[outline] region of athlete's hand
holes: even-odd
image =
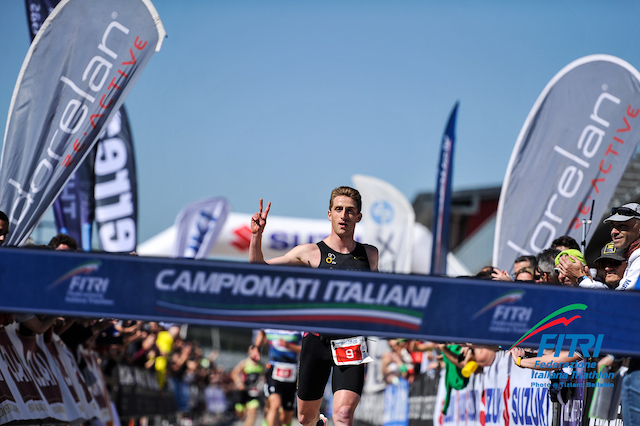
[[[260,199],[259,206],[259,212],[255,213],[252,217],[251,222],[251,232],[254,234],[262,234],[266,225],[266,222],[269,210],[270,210],[271,202],[268,203],[266,208],[263,212],[263,199]]]

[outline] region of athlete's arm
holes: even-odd
[[[268,203],[266,208],[263,213],[263,199],[260,199],[259,204],[259,211],[252,216],[250,226],[252,234],[249,250],[249,262],[252,263],[266,263],[265,262],[261,247],[262,243],[262,235],[264,231],[269,210],[272,203]]]
[[[255,338],[254,345],[260,348],[266,344],[267,342],[266,334],[263,330],[259,330]]]
[[[554,351],[545,351],[542,357],[536,357],[526,358],[524,349],[517,347],[510,350],[514,363],[517,363],[518,358],[520,358],[520,367],[529,369],[550,371],[558,369],[557,364],[561,365],[566,363],[569,364],[582,358],[582,357],[577,351],[573,356],[569,356],[569,352],[565,350],[561,351],[558,357],[554,357]],[[556,364],[556,368],[553,368],[553,364]]]
[[[372,271],[378,272],[378,266],[379,254],[378,249],[374,246],[366,244],[365,243],[365,248],[369,262],[371,272]]]
[[[250,227],[252,234],[249,251],[249,263],[265,263],[275,265],[299,265],[316,267],[319,263],[319,250],[315,244],[305,244],[295,247],[284,255],[265,261],[262,249],[262,237],[266,224],[268,214],[270,209],[271,203],[269,202],[263,212],[263,199],[259,200],[259,211],[252,216]],[[317,254],[314,256],[316,250]]]
[[[285,255],[267,260],[265,263],[272,265],[293,265],[313,267],[318,267],[320,260],[320,250],[316,244],[303,244],[295,247],[285,254]]]
[[[242,390],[244,389],[244,383],[241,376],[241,373],[244,369],[246,361],[246,359],[243,359],[235,366],[230,375],[237,389]]]

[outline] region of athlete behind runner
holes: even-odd
[[[351,426],[353,422],[353,414],[359,402],[364,382],[364,359],[348,360],[348,366],[340,361],[339,353],[359,353],[366,354],[366,342],[362,336],[352,337],[320,335],[316,333],[305,333],[301,349],[298,388],[298,420],[304,426],[317,425],[326,425],[326,418],[319,413],[325,386],[332,371],[333,407],[333,422],[339,426]],[[357,243],[354,238],[355,226],[362,219],[361,209],[362,203],[359,191],[343,185],[333,190],[330,199],[328,218],[331,222],[331,232],[329,236],[316,244],[303,244],[295,247],[284,255],[265,261],[262,251],[262,237],[271,203],[263,210],[263,199],[260,200],[259,211],[252,216],[251,223],[252,236],[249,253],[249,262],[282,265],[300,265],[317,268],[377,271],[378,259],[378,249],[372,245]],[[336,359],[343,365],[336,365]]]
[[[255,421],[260,402],[259,398],[264,376],[265,367],[260,361],[260,353],[258,348],[253,344],[248,347],[248,357],[240,361],[234,368],[231,373],[231,377],[236,387],[236,395],[235,408],[237,416],[245,419],[245,426],[254,426]]]
[[[259,349],[268,343],[269,347],[269,361],[267,365],[265,389],[266,405],[265,421],[268,426],[291,426],[296,393],[296,388],[298,365],[298,358],[301,348],[302,333],[296,331],[273,329],[264,329],[257,333],[254,343]]]

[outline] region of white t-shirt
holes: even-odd
[[[640,275],[640,261],[637,259],[640,258],[640,249],[636,249],[631,255],[628,261],[628,263],[623,275],[623,276],[615,290],[630,290],[635,289],[636,283]]]

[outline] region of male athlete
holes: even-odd
[[[251,226],[252,235],[249,257],[250,262],[283,265],[300,265],[318,268],[377,271],[378,259],[378,251],[376,247],[356,242],[354,238],[355,226],[362,219],[361,209],[362,205],[360,193],[352,188],[344,186],[332,190],[327,218],[331,221],[331,235],[316,244],[304,244],[297,246],[282,256],[265,261],[262,252],[262,237],[271,203],[263,210],[263,199],[260,200],[259,212],[252,215]],[[351,362],[347,365],[338,357],[333,356],[351,345],[367,345],[362,336],[352,337],[320,335],[316,333],[306,333],[302,343],[298,388],[298,420],[303,426],[326,425],[326,418],[319,413],[325,386],[333,368],[332,384],[333,392],[333,422],[339,426],[352,426],[355,409],[360,399],[364,382],[364,363],[355,364]]]
[[[259,348],[267,344],[269,345],[269,360],[267,365],[265,389],[265,396],[267,400],[265,418],[267,426],[291,426],[296,395],[296,390],[298,363],[298,358],[301,348],[302,332],[277,329],[263,329],[258,331],[253,343]]]

